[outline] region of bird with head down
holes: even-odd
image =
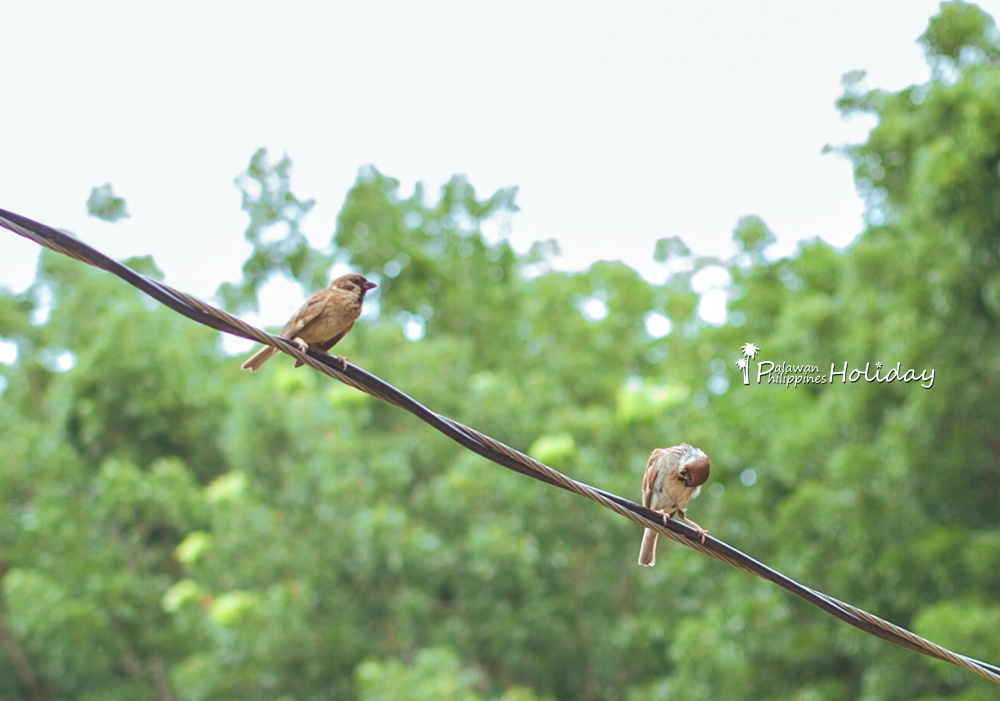
[[[696,529],[703,544],[708,532],[686,517],[685,510],[691,500],[698,496],[702,485],[708,480],[711,466],[709,458],[703,451],[688,444],[683,443],[666,449],[655,449],[651,454],[644,473],[642,485],[643,506],[663,514],[664,522],[678,514],[681,520]],[[638,561],[640,565],[652,567],[655,563],[655,553],[658,534],[647,527],[644,532]]]

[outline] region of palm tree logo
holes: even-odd
[[[736,363],[736,366],[743,371],[744,385],[749,385],[749,360],[755,358],[757,354],[760,350],[759,347],[752,343],[746,343],[741,348],[744,357],[739,359]]]

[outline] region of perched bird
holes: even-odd
[[[697,496],[710,475],[710,460],[703,451],[688,444],[682,444],[664,449],[655,449],[651,454],[644,473],[642,485],[643,505],[662,514],[664,524],[677,513],[685,523],[696,529],[703,543],[708,532],[686,517],[684,511],[691,499]],[[644,532],[638,561],[640,565],[652,567],[655,563],[655,552],[658,534],[647,528]]]
[[[348,274],[333,280],[328,287],[315,293],[296,313],[283,328],[280,335],[290,339],[305,353],[309,346],[327,351],[339,342],[352,328],[362,309],[362,305],[367,291],[377,286],[359,274]],[[243,363],[242,368],[254,372],[279,351],[270,346],[265,346]],[[295,367],[301,366],[303,362],[296,360]]]

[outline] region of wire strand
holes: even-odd
[[[322,373],[412,414],[460,445],[493,462],[521,474],[584,497],[642,526],[722,562],[773,583],[842,621],[872,635],[915,652],[961,667],[1000,685],[1000,667],[955,653],[868,612],[801,584],[712,536],[703,543],[694,529],[674,519],[663,522],[661,515],[632,501],[577,481],[486,435],[433,411],[378,377],[338,357],[310,348],[304,353],[290,340],[264,332],[211,305],[144,276],[67,234],[17,214],[0,209],[0,226],[54,251],[114,274],[171,309],[197,322],[223,332],[274,347]]]

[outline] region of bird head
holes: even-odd
[[[695,488],[704,484],[709,478],[711,466],[708,456],[701,450],[683,443],[684,452],[681,461],[681,469],[678,476],[688,488]]]
[[[330,284],[330,288],[338,288],[357,293],[359,298],[363,300],[368,290],[375,288],[378,285],[368,280],[363,276],[358,274],[348,274],[335,279]]]

